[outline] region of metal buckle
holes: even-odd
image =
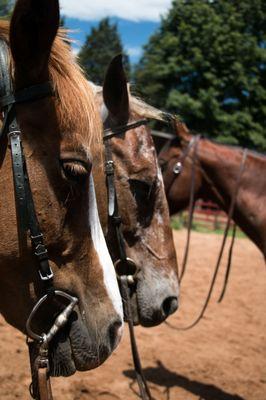
[[[107,161],[106,160],[105,167],[105,171],[106,175],[113,175],[114,173],[114,162],[111,160]]]
[[[35,247],[35,251],[34,253],[40,260],[47,259],[48,259],[48,252],[44,244],[40,243]]]
[[[128,257],[127,256],[125,260],[119,259],[114,262],[114,266],[116,271],[116,275],[118,280],[121,280],[121,276],[126,276],[129,284],[134,284],[135,281],[138,273],[139,272],[139,268],[137,268],[136,263],[130,258]],[[125,274],[123,270],[119,271],[120,268],[125,267],[125,263],[128,270],[127,274],[126,272]]]
[[[40,270],[38,270],[39,275],[42,281],[47,281],[52,280],[54,276],[53,272],[50,267],[48,263],[48,268],[47,266],[48,271],[44,274],[46,275],[42,275],[42,271]]]
[[[55,290],[54,295],[60,297],[66,298],[70,302],[68,306],[66,306],[64,310],[57,316],[54,323],[47,334],[44,333],[40,334],[35,333],[31,328],[33,318],[41,306],[48,298],[48,294],[44,295],[36,304],[31,312],[29,317],[26,323],[26,330],[29,337],[43,345],[44,341],[48,346],[48,344],[59,330],[66,324],[71,313],[78,302],[77,298],[59,290]]]
[[[173,168],[173,172],[175,175],[179,175],[181,172],[183,168],[182,164],[179,160],[174,166]]]

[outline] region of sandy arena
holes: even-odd
[[[155,400],[266,400],[266,267],[262,256],[255,246],[247,239],[237,239],[234,254],[232,272],[226,297],[220,306],[216,303],[221,285],[221,276],[206,316],[199,325],[190,331],[182,332],[175,331],[165,324],[152,329],[136,328],[137,335],[143,366]],[[123,340],[117,350],[102,367],[90,372],[78,373],[68,379],[54,378],[52,383],[55,400],[138,400],[136,392],[138,388],[134,379],[127,328]],[[192,249],[189,260],[188,270],[183,282],[180,309],[169,321],[173,326],[184,326],[190,323],[198,314],[206,295],[222,239],[222,235],[204,234],[192,232]],[[28,356],[24,337],[0,319],[0,400],[29,399],[28,388],[30,382]],[[177,253],[180,261],[185,242],[186,231],[174,232]]]

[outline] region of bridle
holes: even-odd
[[[224,250],[234,211],[241,180],[244,170],[248,151],[244,148],[234,190],[230,203],[228,212],[227,221],[222,242],[211,283],[207,296],[199,316],[189,325],[185,327],[173,327],[170,325],[173,329],[185,331],[192,328],[197,325],[204,316],[210,300],[219,271]],[[180,283],[183,276],[184,276],[189,249],[194,207],[195,193],[195,169],[197,158],[197,146],[200,139],[199,135],[192,137],[187,146],[172,168],[173,178],[171,182],[171,187],[174,182],[175,178],[181,174],[185,160],[194,146],[194,153],[192,157],[192,172],[190,192],[189,215],[189,220],[187,232],[187,240],[180,277]],[[231,267],[233,247],[234,246],[236,231],[236,225],[234,222],[231,243],[229,249],[226,271],[222,290],[217,302],[221,302],[225,294],[230,273]],[[210,185],[214,186],[211,180],[202,168],[200,167],[205,179]],[[218,192],[219,198],[220,196]]]
[[[5,41],[0,40],[0,109],[4,116],[3,125],[0,134],[0,143],[8,141],[11,151],[12,164],[14,187],[19,245],[20,256],[26,249],[28,232],[31,241],[32,253],[34,254],[38,267],[38,276],[45,293],[38,301],[31,312],[26,324],[26,328],[31,362],[32,379],[31,394],[34,399],[43,400],[52,400],[52,395],[49,377],[49,344],[58,331],[66,324],[72,311],[78,302],[78,299],[62,291],[55,289],[53,285],[53,272],[50,267],[48,254],[38,220],[35,209],[22,143],[22,134],[16,116],[15,104],[21,104],[30,103],[46,97],[54,96],[54,92],[51,83],[47,82],[29,87],[16,92],[13,91],[12,79],[9,72],[9,52],[8,47]],[[57,298],[65,299],[68,303],[59,314],[52,326],[47,333],[37,334],[32,329],[32,322],[41,307],[45,302],[58,299]]]
[[[191,180],[189,202],[189,216],[187,230],[187,236],[186,245],[181,265],[181,268],[179,276],[179,283],[181,284],[184,275],[186,270],[190,245],[190,240],[192,227],[194,207],[195,203],[195,192],[196,168],[197,154],[198,144],[200,140],[201,135],[196,135],[191,138],[187,145],[182,152],[180,156],[177,157],[177,160],[172,168],[172,175],[170,183],[166,191],[166,195],[170,192],[171,188],[175,181],[177,177],[181,174],[186,160],[190,153],[193,152],[191,157],[192,161]]]
[[[136,122],[127,124],[113,128],[107,127],[107,119],[104,125],[104,130],[103,139],[105,146],[105,169],[108,203],[108,212],[109,226],[114,231],[116,244],[118,249],[118,258],[114,260],[114,264],[124,306],[125,319],[128,323],[131,343],[131,348],[135,371],[141,397],[144,400],[152,400],[152,397],[142,369],[140,358],[135,337],[133,319],[130,300],[130,286],[136,283],[139,270],[136,263],[132,259],[127,256],[125,241],[121,227],[122,220],[119,211],[115,183],[115,166],[112,155],[112,150],[111,139],[125,133],[130,130],[147,124],[149,122],[145,119],[141,119]]]

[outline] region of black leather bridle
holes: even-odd
[[[31,243],[32,251],[37,261],[38,269],[38,274],[45,293],[38,301],[35,305],[27,321],[26,327],[27,335],[34,341],[29,343],[30,355],[31,357],[33,352],[37,353],[32,365],[33,384],[31,393],[34,398],[42,400],[47,398],[52,399],[51,389],[49,382],[49,371],[48,348],[49,343],[57,332],[65,325],[73,309],[77,303],[78,299],[64,292],[55,289],[53,285],[53,272],[49,264],[49,259],[47,251],[36,213],[22,144],[22,134],[16,116],[16,111],[15,107],[17,104],[30,103],[46,97],[54,96],[54,91],[50,82],[39,84],[14,92],[13,87],[12,80],[9,69],[10,61],[9,50],[7,44],[4,40],[0,40],[0,110],[4,115],[3,125],[0,134],[0,145],[9,143],[11,152],[13,176],[16,210],[20,256],[27,244],[27,233],[29,233]],[[40,335],[32,331],[31,327],[33,318],[39,310],[40,306],[50,298],[55,296],[67,299],[69,303],[59,315],[49,331]]]
[[[114,260],[114,265],[116,269],[117,278],[119,283],[120,290],[123,301],[125,318],[128,323],[131,343],[131,348],[135,371],[141,397],[144,400],[152,400],[152,397],[142,369],[140,358],[135,337],[133,319],[130,300],[130,286],[136,282],[139,269],[136,264],[131,258],[127,257],[125,242],[121,227],[122,222],[119,210],[115,185],[115,167],[112,155],[112,150],[111,139],[125,133],[130,130],[147,124],[149,122],[145,119],[141,119],[136,122],[113,128],[107,127],[108,119],[104,124],[104,130],[103,139],[105,146],[105,167],[106,181],[108,200],[108,220],[109,226],[115,234],[115,239],[118,250],[118,257]]]

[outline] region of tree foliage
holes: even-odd
[[[160,27],[145,47],[143,56],[136,70],[135,77],[138,89],[146,100],[159,107],[180,115],[190,128],[209,134],[221,141],[266,150],[266,2],[262,0],[174,0],[167,16],[162,19]]]
[[[90,80],[97,84],[103,85],[103,83],[105,72],[112,58],[116,55],[122,53],[124,54],[122,43],[118,32],[117,25],[110,22],[109,18],[104,18],[99,23],[98,27],[92,29],[91,33],[87,37],[85,42],[78,56],[81,65],[85,71],[88,78]],[[129,60],[127,55],[124,55],[124,66],[128,74],[129,72]]]
[[[14,5],[14,0],[0,0],[0,18],[6,18],[10,17],[10,15]]]

